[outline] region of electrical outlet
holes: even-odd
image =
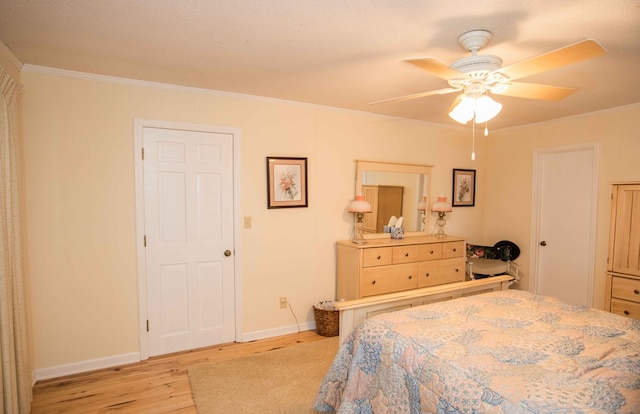
[[[279,301],[280,305],[281,310],[282,309],[287,307],[287,298],[285,297],[281,297]]]

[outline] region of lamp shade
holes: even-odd
[[[462,95],[461,101],[457,104],[449,114],[451,118],[460,123],[465,124],[474,117],[474,99],[469,97],[465,95]]]
[[[495,101],[487,95],[484,95],[476,100],[475,105],[475,115],[477,123],[482,123],[486,122],[496,116],[500,112],[502,108],[502,104]]]
[[[427,197],[425,196],[423,196],[423,200],[419,202],[417,209],[419,211],[426,211],[427,209],[427,200],[426,202]]]
[[[348,209],[349,212],[358,213],[367,213],[372,211],[372,208],[369,202],[366,201],[363,195],[356,195],[354,200],[349,204]]]
[[[479,98],[475,98],[463,95],[460,101],[449,114],[450,117],[458,122],[465,124],[474,118],[477,123],[484,123],[496,116],[502,110],[502,104],[495,101],[487,95],[483,94]]]
[[[451,204],[447,202],[447,197],[445,196],[438,196],[437,198],[437,202],[433,204],[431,210],[434,212],[451,212],[452,208]]]

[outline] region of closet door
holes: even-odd
[[[595,244],[595,220],[597,184],[596,175],[596,148],[591,145],[552,148],[535,151],[535,200],[534,209],[537,222],[533,232],[536,240],[532,244],[534,258],[534,293],[556,297],[571,304],[591,306],[593,302],[593,287]]]
[[[144,157],[145,258],[147,303],[147,333],[150,357],[229,342],[235,340],[235,274],[232,253],[234,244],[233,235],[233,138],[231,134],[197,130],[144,127],[143,131]]]

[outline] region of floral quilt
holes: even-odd
[[[553,298],[534,295],[524,291],[507,290],[448,301],[385,314],[366,320],[344,341],[316,396],[315,409],[321,412],[356,413],[640,413],[640,321],[593,309],[567,304]]]

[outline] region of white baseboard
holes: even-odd
[[[99,369],[109,368],[141,361],[139,352],[134,352],[132,353],[119,355],[89,360],[76,362],[69,364],[55,366],[46,368],[36,369],[34,373],[35,381],[61,377],[69,375],[91,371]]]
[[[33,372],[34,382],[54,378],[106,368],[110,368],[141,361],[141,356],[140,352],[135,352],[131,353],[89,360],[76,362],[69,364],[37,369]],[[316,329],[315,322],[306,322],[299,325],[292,325],[271,329],[251,332],[244,334],[239,338],[238,342],[247,342],[300,332],[310,330]]]
[[[238,339],[239,342],[248,342],[263,339],[284,335],[310,330],[316,329],[315,322],[307,322],[300,324],[299,329],[298,330],[298,325],[292,325],[271,329],[251,332],[243,334],[241,338]]]

